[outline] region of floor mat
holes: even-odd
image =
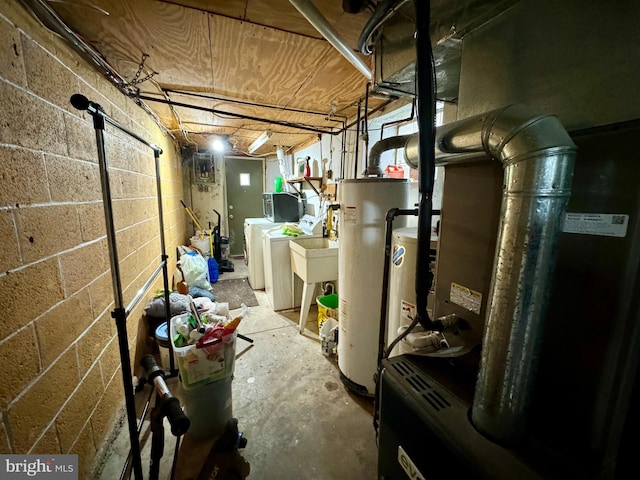
[[[259,305],[258,301],[246,278],[241,279],[221,280],[212,285],[213,289],[213,293],[217,302],[228,302],[230,311],[239,308],[240,308],[243,303],[247,306],[250,307]]]

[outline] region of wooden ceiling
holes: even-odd
[[[166,128],[173,132],[181,143],[195,143],[205,150],[212,136],[225,134],[238,153],[247,152],[250,144],[266,129],[272,131],[272,138],[256,154],[272,153],[277,145],[292,147],[308,144],[320,131],[340,128],[344,120],[357,114],[357,100],[365,94],[367,79],[337,52],[287,0],[54,0],[49,4],[70,28],[96,49],[121,76],[133,83],[152,75],[148,79],[136,85],[141,95],[198,107],[202,110],[144,100]],[[355,51],[359,33],[369,17],[368,11],[355,15],[342,12],[342,0],[312,0],[327,20]],[[368,105],[373,108],[383,101],[372,97]],[[142,60],[146,54],[144,64],[138,74]],[[370,65],[372,58],[363,58]]]

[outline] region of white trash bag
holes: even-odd
[[[193,286],[211,291],[212,289],[209,279],[208,264],[206,260],[200,255],[196,253],[187,253],[181,254],[179,262],[186,282],[190,287]]]

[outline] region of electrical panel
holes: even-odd
[[[192,159],[193,163],[192,167],[193,175],[193,184],[200,185],[214,185],[216,182],[216,176],[215,159],[213,154],[205,153],[194,153]]]

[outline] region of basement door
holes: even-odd
[[[229,251],[231,256],[243,255],[244,249],[244,218],[263,218],[262,200],[263,186],[263,159],[248,159],[236,157],[226,157],[225,162],[227,197],[227,211],[229,239]]]

